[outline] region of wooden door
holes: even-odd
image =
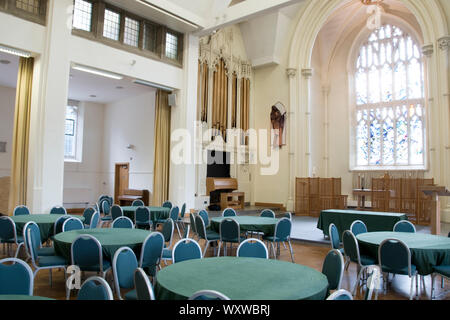
[[[123,194],[126,189],[129,189],[129,163],[116,163],[115,168],[115,179],[114,198],[114,202],[115,204],[119,204],[119,196]]]

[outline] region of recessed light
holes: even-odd
[[[11,63],[11,61],[7,60],[0,60],[0,64],[2,64],[6,65]]]
[[[94,95],[90,95],[91,98],[96,98],[98,96]]]

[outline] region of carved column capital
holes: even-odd
[[[444,51],[448,51],[450,46],[450,35],[448,35],[443,37],[439,39],[438,40],[438,44],[440,49]]]
[[[434,52],[434,48],[433,44],[430,44],[422,46],[422,54],[428,58],[431,57],[431,56]]]
[[[293,68],[287,68],[286,71],[288,78],[290,78],[290,79],[295,77],[297,74],[297,69]]]
[[[307,79],[310,79],[311,78],[313,73],[313,69],[302,69],[302,71],[301,72],[303,77]]]

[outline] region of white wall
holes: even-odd
[[[79,106],[80,110],[83,109],[84,116],[83,139],[83,146],[81,162],[65,162],[64,167],[64,186],[63,203],[75,203],[88,201],[92,203],[96,201],[102,190],[102,177],[103,137],[104,133],[104,112],[105,106],[101,104],[89,102],[81,102]]]
[[[6,142],[6,153],[0,153],[0,177],[6,176],[10,176],[11,164],[11,157],[12,141],[14,122],[15,101],[16,89],[0,86],[0,142]]]
[[[153,185],[154,144],[155,108],[155,98],[156,91],[149,88],[149,92],[142,95],[128,98],[120,101],[105,105],[104,112],[104,122],[103,145],[101,193],[114,195],[114,177],[115,163],[124,162],[130,162],[129,181],[129,189],[148,189],[152,195]],[[133,150],[125,148],[130,144],[134,146]]]

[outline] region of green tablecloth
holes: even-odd
[[[0,295],[0,300],[55,300],[55,299],[37,296],[19,295]]]
[[[233,300],[301,300],[305,299],[318,300],[325,299],[328,289],[328,282],[325,275],[311,268],[297,264],[278,260],[255,258],[218,257],[189,260],[174,264],[164,268],[157,273],[155,290],[156,300],[180,300],[187,299],[198,290],[215,290],[224,294]]]
[[[169,217],[170,209],[165,207],[148,207],[150,206],[146,207],[150,210],[150,216],[153,223],[160,219],[166,219]],[[134,206],[125,206],[121,207],[125,216],[129,217],[133,222],[135,217],[135,212],[138,207]]]
[[[255,216],[234,216],[236,217],[231,217],[239,223],[241,232],[253,231],[258,232],[262,232],[267,235],[273,235],[275,229],[276,223],[280,220],[275,218],[270,218]],[[219,233],[219,229],[220,223],[226,217],[215,217],[210,220],[211,229]]]
[[[407,215],[402,213],[375,212],[352,210],[338,210],[333,209],[329,210],[325,210],[321,211],[316,228],[323,230],[324,235],[329,236],[329,225],[332,223],[336,225],[339,233],[340,239],[342,239],[342,234],[345,230],[349,230],[353,221],[360,220],[365,223],[369,232],[384,231],[392,231],[395,223],[401,220],[407,220]]]
[[[56,254],[62,256],[70,261],[71,254],[70,251],[72,242],[80,235],[85,234],[91,235],[98,239],[102,247],[103,257],[111,262],[115,252],[121,247],[126,246],[131,248],[135,253],[138,259],[139,257],[141,248],[144,240],[150,233],[149,231],[137,229],[103,228],[98,228],[96,229],[92,229],[76,230],[57,234],[54,238],[54,246]]]
[[[374,258],[378,261],[378,252],[379,244],[384,240],[388,238],[396,238],[406,243],[410,249],[411,253],[411,262],[417,267],[419,274],[424,275],[432,274],[432,266],[437,265],[450,265],[450,238],[428,234],[414,233],[390,232],[371,232],[357,235],[357,237],[361,253],[366,254]]]
[[[16,226],[16,230],[18,235],[23,235],[23,229],[26,223],[30,221],[34,221],[39,226],[41,234],[41,239],[43,243],[53,235],[54,225],[57,220],[64,215],[56,214],[32,214],[28,215],[13,216],[10,218],[15,222]],[[69,216],[79,218],[82,222],[85,218],[83,216],[73,215]]]

